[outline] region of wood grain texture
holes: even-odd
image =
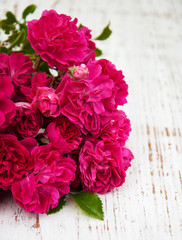
[[[97,44],[104,52],[103,57],[109,59],[116,65],[118,69],[122,69],[129,87],[128,104],[123,107],[131,121],[133,130],[127,145],[133,151],[135,158],[130,169],[128,170],[125,184],[116,190],[101,197],[104,204],[105,218],[104,222],[88,217],[69,198],[67,204],[61,212],[49,216],[26,213],[15,204],[9,193],[2,197],[0,203],[0,240],[30,239],[37,240],[63,239],[68,240],[119,240],[123,239],[148,240],[158,239],[163,240],[182,240],[182,123],[182,0],[156,0],[150,1],[140,0],[91,0],[87,1],[81,0],[58,0],[52,1],[32,0],[39,7],[30,19],[39,17],[43,10],[53,8],[58,11],[78,18],[80,22],[93,29],[93,36],[97,36],[105,25],[110,21],[113,34],[107,41]],[[19,18],[22,11],[30,2],[18,0],[0,0],[0,17],[8,10],[15,11]]]

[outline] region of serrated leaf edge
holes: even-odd
[[[94,209],[91,209],[86,206],[85,206],[84,202],[80,201],[84,206],[86,208],[90,211],[94,213],[92,214],[91,214],[87,212],[78,204],[77,199],[73,198],[75,197],[73,196],[78,194],[70,194],[74,201],[79,207],[80,208],[86,213],[89,215],[90,215],[99,219],[103,221],[104,219],[103,202],[102,204],[102,202],[98,195],[95,193],[93,193],[97,198],[99,201],[101,205],[101,214],[96,213],[92,210]]]
[[[63,203],[61,206],[59,202],[58,205],[54,208],[53,209],[51,208],[48,210],[47,215],[54,214],[58,212],[62,209],[63,209],[63,208],[66,204],[66,202],[67,196],[66,195],[62,196],[59,200],[62,198],[63,200],[62,199]]]

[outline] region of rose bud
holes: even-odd
[[[73,72],[73,77],[77,79],[84,79],[88,76],[89,72],[88,69],[85,64],[81,64],[80,66],[76,66]]]
[[[46,117],[57,117],[60,113],[59,100],[59,96],[56,94],[54,89],[46,87],[42,87],[38,88],[37,92],[33,100],[32,105],[34,108],[39,109],[40,112]]]

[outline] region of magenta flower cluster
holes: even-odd
[[[126,98],[128,94],[128,86],[124,80],[123,71],[118,71],[112,63],[105,59],[95,60],[95,44],[91,39],[90,30],[85,27],[77,28],[77,19],[72,20],[69,16],[51,11],[44,11],[40,19],[28,22],[28,39],[32,47],[42,60],[46,61],[50,68],[56,69],[60,75],[50,77],[44,72],[37,71],[29,57],[22,53],[0,54],[0,187],[4,190],[11,190],[15,201],[24,209],[29,212],[44,213],[58,205],[59,198],[70,192],[70,189],[80,189],[94,193],[104,194],[123,184],[125,180],[127,170],[133,157],[131,151],[124,147],[131,129],[129,120],[124,112],[117,107],[126,104]]]

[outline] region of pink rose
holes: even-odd
[[[11,78],[5,75],[3,76],[4,75],[0,75],[0,99],[2,99],[6,98],[11,97],[14,91],[14,87],[12,83],[11,82]]]
[[[116,187],[120,186],[124,183],[126,174],[123,168],[123,160],[121,148],[118,142],[114,141],[107,140],[101,141],[91,142],[90,141],[86,141],[80,152],[79,159],[79,166],[81,175],[81,179],[84,191],[97,192],[103,194],[110,191]]]
[[[87,48],[88,50],[87,54],[83,60],[83,61],[81,62],[86,63],[91,60],[94,60],[95,58],[95,53],[96,47],[94,42],[90,40],[92,39],[91,30],[90,31],[87,27],[83,26],[79,29],[79,33],[83,35],[86,40],[87,44]]]
[[[13,93],[14,89],[13,85],[10,78],[4,75],[0,75],[0,130],[5,128],[11,123],[13,116],[14,118],[15,112],[15,104],[9,99]]]
[[[34,172],[29,175],[23,179],[13,184],[11,188],[15,202],[19,204],[22,208],[29,212],[44,213],[48,211],[50,207],[53,208],[57,206],[59,198],[66,194],[70,191],[70,183],[74,180],[76,167],[75,162],[71,158],[63,157],[58,151],[53,148],[51,144],[50,144],[34,148],[31,153],[34,164]]]
[[[107,96],[107,88],[99,90],[93,86],[89,86],[89,82],[87,85],[87,79],[82,80],[82,79],[75,81],[71,79],[71,77],[66,74],[63,79],[60,85],[56,91],[61,91],[61,100],[60,98],[61,113],[66,116],[69,120],[80,127],[81,131],[85,134],[89,132],[93,134],[98,134],[100,130],[101,122],[101,118],[102,116],[106,117],[105,109],[101,99],[105,97],[99,93],[105,91]],[[100,99],[97,98],[98,94],[100,94]],[[112,89],[112,85],[110,85],[109,88]],[[94,98],[95,95],[95,100]]]
[[[32,153],[30,152],[34,149],[33,148],[37,146],[37,141],[33,138],[28,138],[30,137],[26,138],[25,138],[20,141],[22,145],[24,145],[29,152]]]
[[[28,150],[20,143],[14,135],[6,134],[2,134],[4,135],[0,135],[0,187],[4,189],[5,190],[10,189],[11,185],[15,182],[23,177],[28,171],[32,169],[32,164]]]
[[[77,79],[85,79],[87,77],[89,73],[88,69],[85,64],[81,64],[80,66],[76,66],[74,69],[73,73],[73,77]]]
[[[30,41],[31,45],[38,55],[40,53],[41,58],[47,62],[51,68],[56,67],[61,70],[65,71],[69,67],[77,64],[83,62],[86,57],[91,54],[95,48],[95,44],[90,41],[91,36],[89,30],[83,29],[78,30],[78,28],[76,25],[78,19],[71,21],[71,17],[63,14],[59,14],[53,10],[47,11],[47,10],[42,13],[41,19],[37,20],[33,20],[28,22],[28,40]]]
[[[113,114],[107,123],[103,124],[102,129],[101,127],[101,132],[99,136],[104,140],[110,139],[111,140],[116,140],[122,145],[120,146],[124,146],[127,139],[128,139],[129,133],[131,130],[130,120],[129,120],[124,112],[120,110],[119,110],[114,114]]]
[[[59,95],[54,92],[56,91],[52,88],[44,87],[39,87],[37,90],[36,94],[33,100],[32,105],[35,109],[39,109],[40,112],[46,117],[57,117],[60,113],[59,99]]]
[[[84,79],[77,79],[76,81],[67,74],[64,76],[62,81],[56,90],[56,92],[61,92],[61,97],[60,101],[61,109],[62,114],[69,118],[69,120],[78,125],[81,129],[84,134],[89,132],[94,135],[100,134],[99,133],[104,120],[106,123],[110,118],[117,110],[118,104],[122,103],[122,104],[126,101],[127,89],[127,85],[123,79],[122,71],[117,71],[114,66],[108,61],[103,59],[102,61],[90,61],[87,66],[89,72],[88,76]],[[109,69],[107,72],[107,67]]]
[[[49,87],[52,79],[52,77],[50,78],[49,79],[47,75],[44,71],[44,73],[40,73],[40,72],[36,74],[32,77],[31,84],[31,88],[30,86],[26,87],[28,86],[23,86],[22,84],[21,88],[21,92],[26,96],[26,100],[29,102],[32,102],[33,99],[36,94],[38,89],[41,87]]]
[[[15,104],[16,106],[16,115],[13,119],[12,123],[9,128],[10,133],[14,134],[18,137],[21,138],[34,137],[38,132],[42,124],[42,118],[39,113],[38,113],[32,108],[31,104],[24,102],[19,102]]]
[[[123,169],[126,171],[131,165],[131,161],[132,161],[134,157],[131,151],[127,148],[123,147],[122,149],[123,161]]]
[[[16,112],[16,108],[14,102],[13,103],[10,99],[6,98],[4,99],[0,99],[0,129],[3,129],[10,125],[10,124],[12,121],[13,117],[14,117]]]
[[[70,152],[75,149],[77,149],[81,142],[82,138],[80,130],[76,125],[70,122],[67,118],[63,116],[59,116],[59,117],[49,124],[47,128],[47,134],[48,138],[51,143],[60,147],[63,154]]]
[[[36,71],[33,68],[33,64],[28,56],[26,56],[22,53],[16,53],[12,52],[8,57],[8,55],[4,53],[0,54],[0,76],[6,76],[10,77],[12,82],[14,86],[14,92],[12,96],[14,102],[21,101],[25,101],[25,97],[23,93],[21,91],[21,87],[24,86],[30,86],[31,80],[31,74]]]
[[[128,94],[128,86],[124,80],[124,76],[121,70],[116,70],[116,68],[114,64],[113,64],[109,61],[105,59],[101,59],[96,63],[99,64],[102,68],[102,74],[103,78],[104,76],[109,78],[112,79],[114,84],[113,89],[113,99],[115,107],[116,107],[119,105],[123,105],[127,102],[126,98]]]
[[[37,181],[36,177],[32,172],[31,174],[27,176],[20,181],[16,182],[13,184],[11,189],[15,202],[20,205],[20,207],[29,212],[41,213],[45,213],[48,212],[50,206],[54,207],[58,204],[58,200],[60,196],[59,192],[56,188],[51,186],[47,186],[41,187],[41,184],[38,184]]]
[[[12,80],[12,81],[16,86],[25,85],[29,85],[31,80],[31,73],[35,72],[35,70],[33,68],[33,64],[28,56],[26,56],[22,53],[12,53],[8,56],[7,54],[3,53],[1,54],[0,55],[0,75],[1,75],[9,76]]]

